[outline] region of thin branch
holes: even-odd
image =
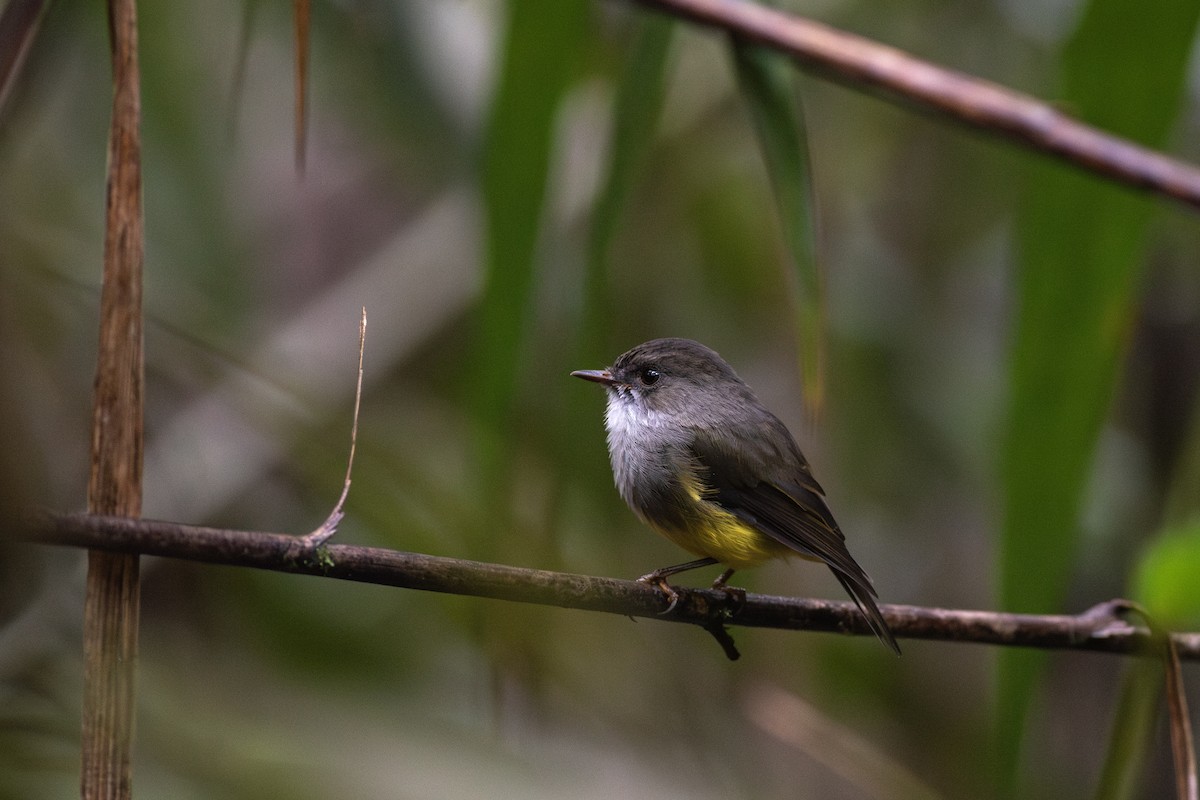
[[[430,591],[571,608],[695,624],[710,630],[718,624],[873,635],[853,603],[751,594],[732,608],[727,592],[680,588],[681,597],[670,617],[660,616],[667,603],[658,589],[633,581],[529,569],[352,545],[305,546],[302,538],[284,534],[207,528],[174,523],[100,516],[43,514],[33,519],[24,539],[31,542],[103,549],[325,577]],[[1151,631],[1122,619],[1129,603],[1113,600],[1076,615],[1034,615],[890,605],[880,607],[896,637],[1052,649],[1070,649],[1148,655],[1157,653]],[[1181,659],[1200,660],[1200,633],[1172,633],[1171,639]]]
[[[1200,208],[1200,169],[1075,120],[1046,103],[998,85],[922,61],[903,51],[762,5],[739,0],[635,0],[643,5],[720,30],[789,54],[803,67],[857,88],[874,89],[984,131],[1009,138],[1032,149],[1053,155],[1096,175]]]

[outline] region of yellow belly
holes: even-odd
[[[698,556],[713,558],[731,568],[742,569],[756,566],[770,559],[796,554],[793,550],[755,529],[728,512],[707,503],[705,511],[692,517],[686,525],[667,528],[650,522],[651,527],[666,538],[686,550]]]

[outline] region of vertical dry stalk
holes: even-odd
[[[306,165],[307,135],[307,88],[308,84],[309,34],[311,11],[310,0],[294,0],[293,5],[295,36],[295,118],[294,122],[295,134],[295,162],[297,173],[303,177]]]
[[[109,14],[114,90],[108,157],[105,240],[99,342],[94,403],[88,506],[90,513],[137,517],[141,508],[143,391],[142,302],[143,232],[140,162],[140,98],[135,0],[109,0]],[[90,551],[84,621],[85,681],[83,711],[81,793],[84,798],[128,798],[131,794],[131,749],[135,703],[134,691],[139,609],[138,556]]]

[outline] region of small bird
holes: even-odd
[[[796,556],[826,564],[860,609],[874,634],[899,656],[901,650],[875,602],[876,593],[868,575],[851,556],[808,463],[785,425],[761,404],[751,390],[716,352],[697,342],[679,337],[650,340],[623,353],[608,370],[577,370],[570,375],[603,385],[607,395],[605,426],[615,484],[626,503],[651,528],[700,559],[656,570],[638,579],[660,587],[673,603],[679,596],[665,579],[680,572],[719,563],[728,567],[712,585],[723,590],[735,570],[756,566],[773,558]]]

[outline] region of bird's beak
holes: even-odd
[[[571,372],[571,376],[598,383],[608,386],[616,382],[610,371],[606,370],[579,370]]]

